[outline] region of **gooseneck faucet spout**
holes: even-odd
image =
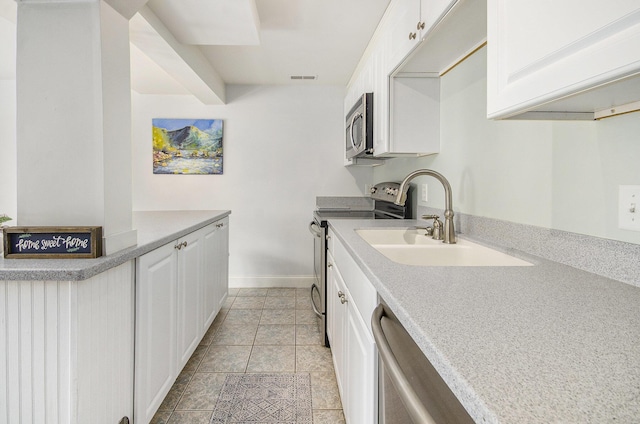
[[[456,244],[456,239],[453,219],[454,215],[452,204],[452,196],[450,184],[446,178],[441,174],[435,171],[428,169],[421,169],[413,172],[406,176],[398,189],[398,194],[394,203],[398,205],[405,205],[407,194],[409,187],[409,182],[415,178],[424,175],[434,177],[443,185],[445,194],[444,231],[444,236],[443,243]]]

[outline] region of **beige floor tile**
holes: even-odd
[[[305,295],[307,296],[300,296],[296,297],[296,301],[295,306],[296,309],[307,310],[311,310],[312,308],[310,299],[309,295]]]
[[[327,372],[314,372],[310,373],[311,378],[312,400],[313,409],[341,409],[342,407],[334,371],[329,371]]]
[[[330,350],[321,345],[317,319],[311,308],[308,288],[231,289],[225,304],[187,364],[153,419],[151,424],[209,424],[211,414],[227,373],[264,372],[310,372],[314,424],[344,424]]]
[[[295,325],[286,325],[279,324],[275,325],[259,325],[255,340],[255,345],[291,345],[295,344]]]
[[[189,371],[183,371],[177,378],[169,392],[166,396],[159,408],[158,411],[173,411],[178,403],[194,373]]]
[[[256,372],[295,372],[295,346],[254,346],[251,355],[247,369],[247,373]]]
[[[252,296],[265,297],[267,294],[269,289],[265,288],[241,288],[238,292],[237,297]]]
[[[213,410],[225,380],[227,373],[198,373],[193,374],[193,377],[187,386],[175,410]]]
[[[295,307],[296,301],[295,297],[267,297],[264,304],[264,309],[294,309]]]
[[[268,291],[267,296],[270,297],[290,297],[295,299],[296,295],[296,289],[294,288],[269,288]]]
[[[199,345],[195,350],[185,366],[182,372],[195,372],[206,352],[208,347],[203,345]]]
[[[333,364],[330,349],[322,346],[304,345],[300,346],[296,346],[296,372],[333,372]]]
[[[305,325],[296,325],[296,345],[322,345],[322,337],[317,324]]]
[[[294,310],[288,309],[283,310],[271,309],[266,309],[262,311],[262,316],[260,322],[261,325],[274,324],[295,324],[295,314]]]
[[[233,309],[228,312],[224,321],[225,324],[257,324],[260,320],[262,314],[262,310],[258,309]]]
[[[213,411],[175,411],[171,416],[167,424],[209,424]]]
[[[254,324],[227,324],[225,321],[212,339],[212,345],[252,345],[255,339],[256,333],[258,327],[257,322]]]
[[[295,311],[296,319],[296,324],[308,324],[306,325],[317,324],[318,320],[317,316],[312,309],[301,310],[300,308]]]
[[[245,372],[252,346],[210,346],[202,360],[198,368],[197,372]]]
[[[159,410],[154,416],[150,422],[149,424],[167,424],[172,413],[172,411],[161,411]]]
[[[231,310],[238,309],[262,309],[265,301],[265,297],[259,296],[250,296],[242,297],[238,296],[240,297],[236,297],[231,307]]]
[[[344,416],[342,410],[313,410],[313,424],[344,424],[345,422]]]

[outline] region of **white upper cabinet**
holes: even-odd
[[[534,118],[544,112],[586,112],[581,118],[594,119],[594,112],[605,111],[640,100],[640,37],[640,0],[618,0],[610,2],[599,0],[540,0],[536,1],[514,0],[488,0],[488,118],[506,118],[532,111],[523,118]],[[554,118],[553,114],[542,114],[542,117]],[[567,113],[564,118],[571,118],[572,113]]]
[[[463,58],[483,44],[486,39],[486,2],[482,0],[391,0],[389,5],[359,64],[349,85],[345,99],[345,115],[359,96],[371,90],[374,95],[374,158],[382,159],[391,157],[425,155],[438,153],[440,146],[439,111],[439,77]],[[345,164],[354,164],[353,160],[345,160]]]
[[[387,11],[387,17],[386,25],[389,29],[391,53],[389,57],[389,65],[392,67],[402,62],[407,55],[417,46],[420,40],[420,31],[418,27],[420,20],[420,0],[392,0]],[[393,70],[388,69],[387,74]]]

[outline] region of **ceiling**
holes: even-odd
[[[147,7],[159,19],[181,44],[195,46],[226,84],[329,84],[346,85],[352,74],[390,0],[148,0]],[[291,76],[316,76],[317,80],[291,80]]]
[[[390,0],[126,0],[104,0],[130,20],[132,88],[136,91],[147,94],[193,94],[207,104],[224,102],[224,84],[300,84],[347,85],[352,74]],[[15,22],[15,0],[0,0],[0,16]],[[291,79],[291,76],[313,76],[317,79]]]

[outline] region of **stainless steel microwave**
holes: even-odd
[[[346,145],[346,158],[362,157],[373,154],[373,93],[364,93],[358,100],[346,116],[346,133],[345,137]]]

